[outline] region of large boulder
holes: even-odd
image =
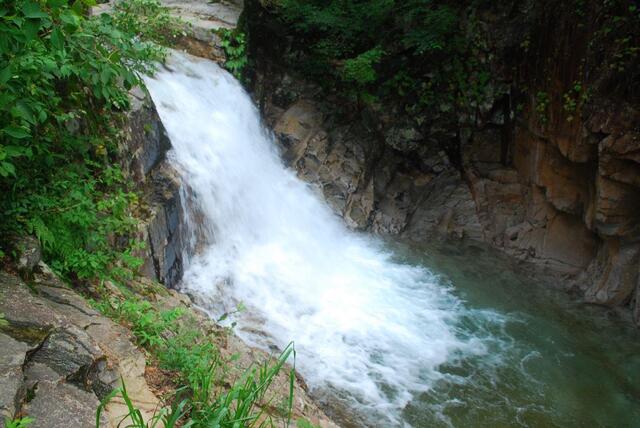
[[[0,427],[4,427],[4,420],[13,418],[24,394],[22,368],[25,362],[27,351],[31,348],[26,344],[16,340],[5,334],[0,333]]]
[[[129,331],[100,314],[88,305],[87,301],[66,285],[41,261],[34,271],[30,289],[20,278],[6,272],[0,272],[0,313],[4,314],[7,324],[0,327],[0,409],[2,416],[10,419],[19,413],[34,417],[36,427],[75,427],[94,426],[97,404],[124,380],[134,404],[141,409],[144,418],[148,420],[160,402],[147,385],[144,375],[146,363],[144,355],[137,348]],[[103,419],[104,426],[115,427],[128,412],[123,402],[116,400],[107,406]]]

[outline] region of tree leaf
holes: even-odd
[[[36,119],[33,114],[29,105],[25,101],[21,100],[16,103],[16,104],[11,110],[11,115],[17,118],[20,118],[32,124],[36,124]]]
[[[59,8],[65,5],[66,4],[66,0],[48,0],[47,4],[52,8],[55,9]]]
[[[60,14],[60,20],[69,27],[74,30],[79,26],[80,20],[80,19],[77,14],[72,11],[68,10],[66,10]]]
[[[106,85],[109,83],[111,75],[111,69],[110,69],[107,67],[105,67],[100,74],[102,84],[105,85]]]
[[[62,51],[64,47],[64,40],[63,35],[60,29],[59,28],[55,28],[52,32],[50,37],[51,43],[55,50]]]
[[[38,35],[41,25],[39,20],[26,20],[22,27],[22,33],[28,42],[36,39]]]
[[[8,66],[1,70],[0,73],[0,85],[5,84],[11,77],[12,72],[11,67],[9,64]]]
[[[5,151],[9,158],[10,157],[18,157],[23,155],[26,154],[27,148],[18,146],[5,146],[3,150]]]
[[[3,161],[1,162],[0,163],[0,175],[7,177],[8,175],[12,175],[15,176],[15,168],[13,164]]]
[[[41,10],[40,5],[34,2],[26,2],[22,8],[23,15],[27,18],[45,18],[49,16],[48,14]]]
[[[22,139],[30,137],[30,133],[23,128],[14,126],[8,126],[3,129],[2,132],[16,139]]]

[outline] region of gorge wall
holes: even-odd
[[[254,62],[251,78],[254,95],[281,144],[284,158],[303,178],[314,185],[351,227],[423,240],[441,236],[482,241],[554,274],[561,286],[580,291],[586,302],[632,308],[635,322],[640,323],[640,113],[639,68],[637,57],[627,47],[640,45],[638,30],[629,40],[616,40],[619,46],[606,45],[607,22],[602,4],[582,1],[583,15],[576,14],[576,6],[570,2],[525,2],[489,7],[475,11],[485,49],[477,54],[491,72],[486,103],[475,106],[475,114],[425,112],[418,122],[392,103],[379,107],[354,106],[338,93],[328,92],[291,68],[291,58],[298,56],[285,27],[265,2],[250,0],[245,4],[245,27],[250,39],[250,57]],[[622,74],[618,57],[631,54]]]
[[[154,105],[149,96],[138,87],[131,92],[131,106],[124,129],[125,139],[121,149],[122,170],[129,176],[143,196],[141,210],[137,215],[144,220],[140,222],[136,239],[144,244],[137,255],[145,261],[140,271],[146,277],[161,282],[171,288],[181,279],[183,270],[183,258],[186,253],[186,232],[183,216],[184,202],[181,193],[181,185],[178,172],[167,162],[166,155],[171,145]]]

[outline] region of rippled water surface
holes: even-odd
[[[146,82],[174,147],[170,158],[182,174],[190,209],[186,213],[187,223],[202,247],[186,270],[182,284],[215,318],[234,309],[241,301],[249,310],[234,316],[237,334],[250,344],[269,350],[281,349],[294,340],[297,348],[297,365],[312,392],[342,424],[354,426],[630,426],[639,420],[638,396],[640,361],[637,331],[598,308],[579,307],[564,294],[531,280],[497,255],[481,247],[462,245],[417,247],[350,232],[313,189],[283,165],[271,135],[263,127],[254,104],[235,79],[212,62],[173,53],[167,67]]]
[[[402,413],[407,421],[416,427],[445,426],[620,427],[640,426],[640,334],[623,315],[598,307],[581,304],[546,281],[533,280],[533,276],[500,254],[478,245],[460,244],[405,245],[395,244],[395,250],[401,260],[427,266],[444,280],[453,284],[453,293],[472,311],[493,311],[505,317],[505,323],[491,333],[497,340],[489,358],[484,356],[445,363],[439,369],[445,376],[427,392],[417,395]],[[485,328],[472,317],[461,319],[471,333]]]

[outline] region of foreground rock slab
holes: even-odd
[[[148,419],[160,402],[144,380],[145,357],[137,348],[129,331],[98,313],[80,296],[61,282],[41,261],[33,272],[33,280],[28,286],[17,276],[0,271],[0,310],[9,324],[0,331],[0,409],[2,416],[10,419],[19,414],[35,418],[34,427],[74,427],[95,426],[95,414],[99,403],[110,391],[119,386],[120,378],[128,385],[134,402]],[[102,426],[115,427],[127,413],[125,405],[116,401],[107,406]]]

